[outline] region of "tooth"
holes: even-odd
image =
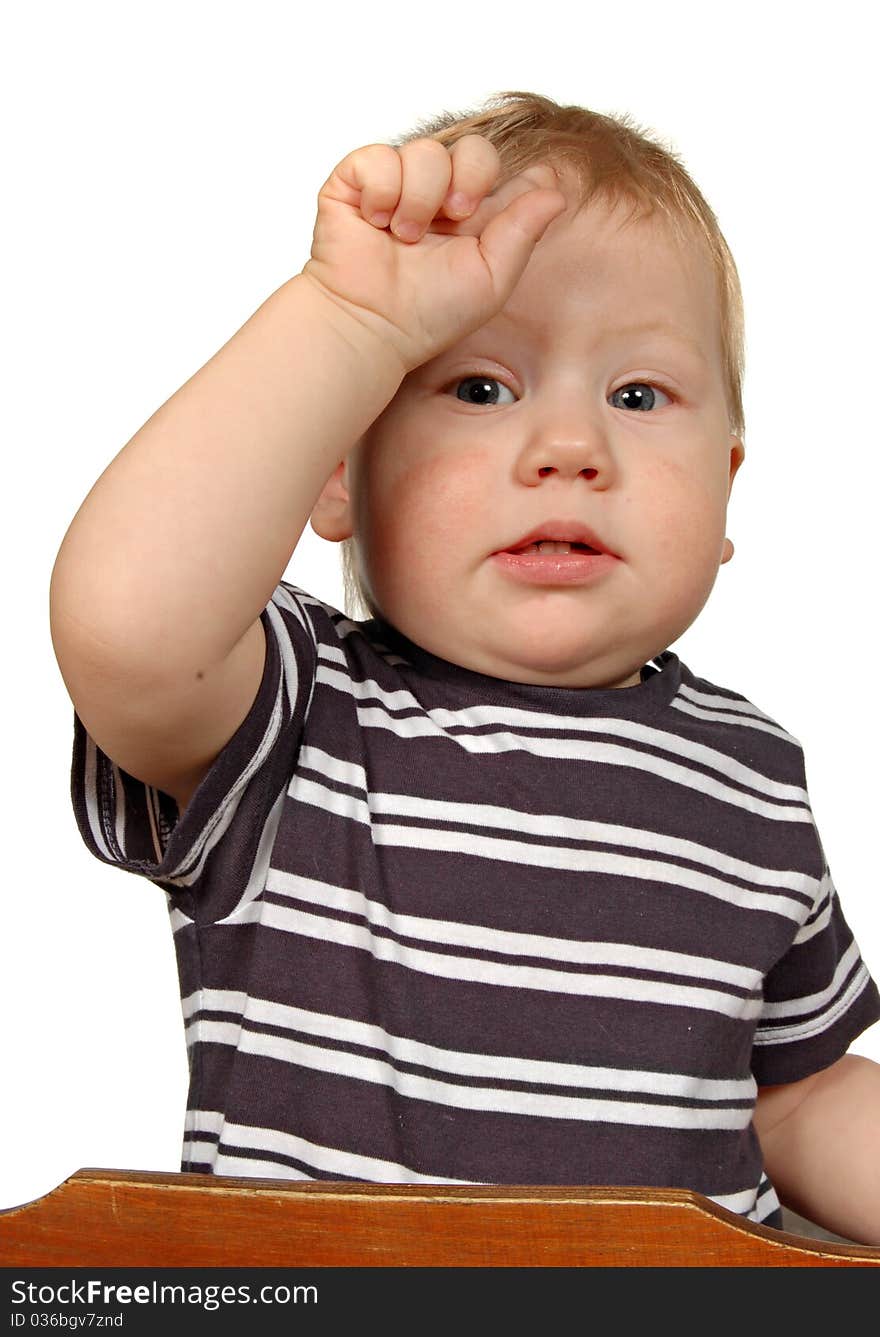
[[[572,544],[564,541],[543,540],[538,542],[534,542],[518,550],[520,555],[533,554],[566,554],[572,551]]]

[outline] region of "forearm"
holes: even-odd
[[[392,349],[333,310],[302,274],[280,287],[213,358],[162,405],[110,464],[89,493],[67,531],[53,569],[51,597],[53,635],[80,626],[96,642],[149,676],[152,656],[156,673],[195,673],[223,660],[262,612],[287,565],[325,481],[395,394],[406,369]]]
[[[849,1054],[816,1076],[804,1097],[782,1119],[764,1124],[755,1118],[767,1169],[783,1204],[828,1230],[860,1243],[880,1245],[880,1066],[866,1058]]]

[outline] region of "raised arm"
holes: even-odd
[[[260,615],[280,580],[326,480],[392,398],[405,374],[490,317],[505,301],[543,230],[565,202],[550,180],[524,180],[508,202],[498,202],[474,222],[500,174],[497,153],[485,138],[468,135],[449,151],[434,140],[418,140],[400,149],[374,144],[347,155],[321,189],[311,258],[302,272],[279,288],[205,366],[164,403],[106,468],[76,513],[57,555],[50,588],[51,635],[62,675],[83,724],[101,748],[129,773],[170,793],[183,806],[216,756],[248,713],[259,686],[266,649]],[[461,232],[443,201],[458,190],[472,200]],[[415,234],[393,231],[406,220],[417,223]]]
[[[306,277],[298,276],[276,291],[218,353],[151,417],[99,478],[72,521],[56,559],[50,590],[51,633],[58,662],[70,695],[89,733],[123,769],[185,801],[206,768],[247,714],[261,679],[265,647],[259,615],[284,571],[325,480],[353,442],[392,397],[405,371],[393,349],[364,329],[350,330]]]

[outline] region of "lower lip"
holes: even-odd
[[[511,576],[527,583],[551,585],[583,583],[606,574],[619,559],[611,554],[574,552],[567,554],[517,554],[505,551],[492,554],[492,560]]]

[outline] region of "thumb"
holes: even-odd
[[[520,195],[493,217],[483,230],[479,239],[480,251],[491,272],[497,296],[503,301],[509,296],[523,272],[536,245],[550,224],[566,207],[567,201],[561,190],[541,188]]]

